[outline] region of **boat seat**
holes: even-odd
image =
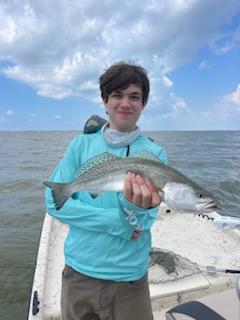
[[[190,301],[176,306],[172,308],[166,312],[166,320],[240,320],[240,303],[237,296],[235,289],[231,289],[223,292],[212,294],[196,300],[197,301]]]

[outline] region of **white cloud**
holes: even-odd
[[[155,117],[159,115],[166,117],[175,117],[182,113],[184,109],[187,109],[187,104],[184,98],[177,96],[174,90],[174,83],[169,77],[165,76],[158,77],[160,78],[154,77],[150,78],[151,85],[150,98],[148,103],[148,107],[146,108],[145,115],[147,116],[151,114]]]
[[[159,92],[163,92],[163,96],[168,100],[167,105],[171,102],[170,92],[173,92],[173,82],[168,78],[167,73],[192,60],[200,48],[212,43],[215,49],[222,48],[223,41],[221,37],[220,27],[235,15],[240,7],[238,0],[216,0],[206,1],[198,0],[190,1],[176,0],[162,1],[124,0],[120,2],[112,1],[106,1],[102,2],[94,0],[70,1],[61,0],[55,1],[38,1],[24,0],[0,2],[0,60],[9,62],[0,71],[8,77],[27,83],[35,89],[39,95],[60,99],[70,96],[83,96],[97,102],[98,77],[105,67],[118,60],[128,60],[132,59],[146,67],[152,78],[160,79],[152,95],[152,101],[159,102]],[[177,97],[172,107],[178,108],[185,103],[177,101]],[[230,37],[236,39],[230,43],[237,43],[237,31]]]
[[[61,115],[57,115],[53,118],[57,119],[61,119],[63,117]]]
[[[3,125],[8,123],[11,117],[13,117],[15,114],[16,113],[12,110],[9,109],[7,110],[3,113],[2,114],[0,117],[0,124],[2,124]]]
[[[227,53],[229,51],[235,46],[240,44],[240,25],[235,31],[226,33],[219,34],[213,42],[212,40],[211,46],[215,53],[220,55],[223,54]]]
[[[167,87],[172,87],[173,85],[173,81],[169,80],[171,79],[169,78],[168,77],[163,75],[162,77],[163,81],[163,82],[166,86]]]
[[[217,130],[239,128],[240,110],[240,83],[233,92],[219,97],[210,106],[202,105],[204,106],[198,105],[197,108],[193,106],[190,108],[185,100],[177,96],[170,88],[167,97],[164,101],[165,105],[160,103],[158,108],[149,110],[147,107],[140,119],[140,125],[145,127],[148,130],[158,130],[168,128],[166,129],[192,130],[196,129],[200,130],[213,129]]]
[[[183,98],[179,97],[178,97],[173,93],[171,93],[170,96],[173,109],[175,111],[183,109],[185,109],[187,105]]]
[[[235,91],[231,93],[230,94],[225,96],[224,100],[226,101],[224,102],[231,104],[235,106],[240,110],[240,85],[239,83]]]
[[[6,116],[13,116],[15,114],[13,110],[7,110],[6,112]]]
[[[203,111],[198,113],[198,117],[200,122],[216,122],[214,123],[220,122],[218,123],[224,122],[225,124],[230,123],[234,124],[238,122],[237,127],[239,127],[240,111],[240,84],[239,84],[234,92],[224,95],[226,96],[221,96],[217,98],[213,105],[209,107],[207,111]],[[235,124],[234,127],[236,126]]]
[[[204,60],[202,60],[199,65],[198,68],[199,70],[204,69],[211,69],[212,67],[212,66],[208,61]]]

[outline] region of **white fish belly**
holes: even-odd
[[[118,181],[108,182],[103,185],[101,189],[103,190],[101,191],[108,191],[119,192],[123,191],[124,187],[124,180],[120,181]]]
[[[122,192],[124,188],[124,186],[125,174],[118,174],[120,175],[111,176],[111,175],[103,177],[100,177],[95,180],[90,182],[85,185],[86,190],[99,193],[102,192]]]

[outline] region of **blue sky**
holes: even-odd
[[[106,115],[99,96],[98,79],[103,70],[113,63],[121,60],[138,62],[147,69],[151,83],[151,93],[149,101],[139,122],[143,130],[240,130],[240,2],[236,0],[172,0],[160,1],[154,0],[110,1],[100,2],[95,0],[69,1],[64,0],[52,1],[16,1],[0,1],[0,130],[81,130],[87,118],[92,114]]]

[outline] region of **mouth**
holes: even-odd
[[[119,111],[116,113],[120,115],[127,116],[132,115],[132,113],[127,111]]]
[[[208,202],[204,207],[204,211],[205,209],[210,210],[214,210],[212,211],[219,209],[219,207],[216,201],[213,200],[213,201]]]

